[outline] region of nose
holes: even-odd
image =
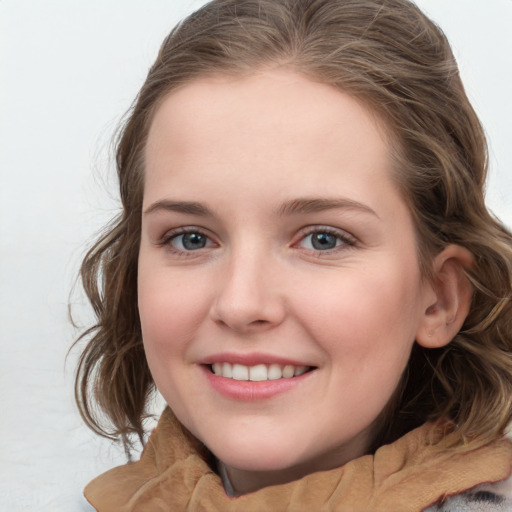
[[[249,254],[233,254],[218,274],[217,292],[211,306],[211,317],[216,323],[240,333],[260,332],[279,325],[284,319],[286,311],[284,296],[284,291],[279,284],[279,265],[269,257],[260,257],[253,252]]]

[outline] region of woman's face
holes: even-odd
[[[236,487],[250,487],[298,478],[306,473],[338,466],[366,451],[375,427],[373,423],[396,389],[424,314],[432,300],[432,289],[421,280],[412,218],[391,177],[392,162],[382,126],[358,101],[332,88],[287,71],[264,71],[245,78],[216,77],[196,81],[169,95],[157,111],[149,133],[146,154],[146,170],[138,280],[139,308],[146,355],[156,385],[181,422],[225,464]]]

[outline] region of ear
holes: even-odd
[[[466,249],[457,245],[450,245],[435,257],[433,264],[433,281],[427,301],[427,305],[420,323],[416,337],[417,343],[426,348],[439,348],[448,344],[461,329],[470,309],[472,294],[472,287],[464,273],[464,269],[470,269],[474,262],[473,255]]]

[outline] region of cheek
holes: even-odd
[[[322,286],[321,280],[316,282],[313,289],[309,288],[307,293],[301,292],[301,300],[305,321],[312,336],[331,355],[342,358],[348,356],[355,362],[362,362],[370,356],[372,360],[379,358],[384,362],[399,360],[401,366],[406,362],[415,337],[420,312],[418,287],[414,284],[419,278],[415,272],[400,272],[390,266],[371,272],[345,272],[338,282],[332,280],[329,286]],[[321,292],[327,289],[329,293]]]
[[[138,302],[143,341],[146,358],[154,381],[157,388],[179,417],[185,419],[192,414],[187,404],[197,402],[197,397],[194,397],[194,388],[190,370],[191,366],[187,364],[189,348],[199,325],[208,311],[207,300],[201,288],[192,284],[168,271],[159,271],[149,264],[150,271],[145,272],[145,268],[139,270],[138,293]]]
[[[182,352],[189,343],[208,310],[208,301],[207,296],[201,288],[164,272],[158,272],[154,270],[145,273],[145,268],[140,268],[138,284],[138,305],[144,344],[150,366],[155,366],[171,360],[166,360],[162,356],[174,356]]]

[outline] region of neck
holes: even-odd
[[[329,452],[297,464],[290,467],[273,470],[247,470],[232,467],[217,459],[218,470],[223,482],[224,488],[228,496],[234,497],[252,493],[269,486],[285,484],[300,479],[309,474],[321,471],[326,471],[340,467],[348,462],[365,454],[367,449],[367,442],[366,438],[349,445]]]

